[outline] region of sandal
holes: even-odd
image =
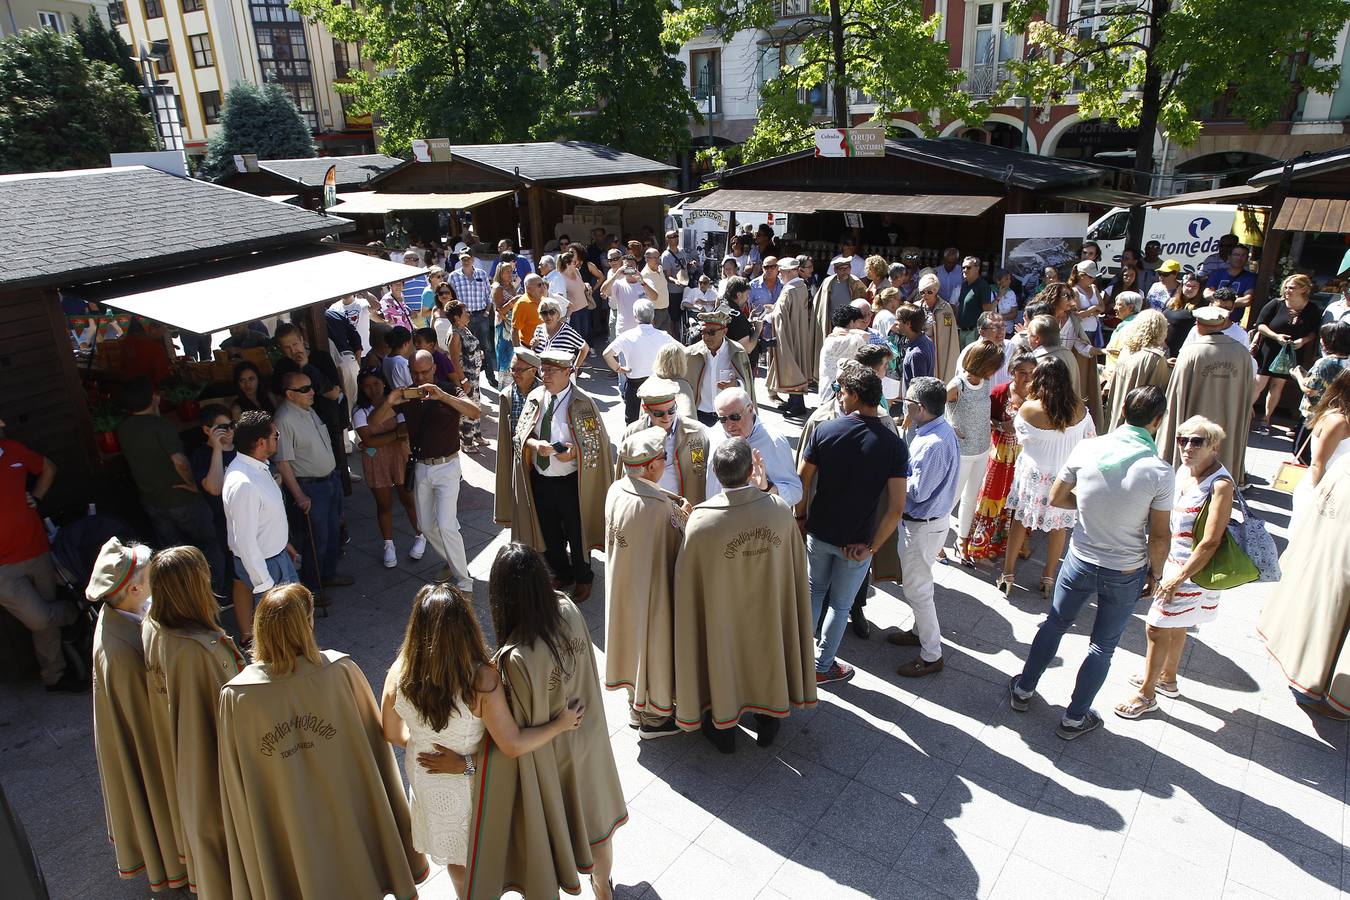
[[[1005,598],[1009,597],[1016,586],[1015,584],[1014,575],[1005,574],[999,576],[995,584],[996,588],[1005,596]]]
[[[976,569],[977,565],[975,561],[968,556],[967,553],[959,548],[954,548],[950,559],[960,566],[971,569]]]
[[[1148,713],[1158,710],[1158,703],[1156,698],[1146,698],[1137,693],[1131,700],[1116,705],[1113,710],[1117,716],[1127,719],[1137,719]]]
[[[1169,682],[1162,682],[1160,681],[1155,684],[1155,693],[1171,698],[1181,697],[1177,681]],[[1140,675],[1135,675],[1128,678],[1128,683],[1135,688],[1142,688],[1144,681],[1144,676]]]
[[[1042,577],[1040,580],[1040,586],[1042,594],[1045,598],[1050,598],[1053,594],[1056,579],[1053,577]]]

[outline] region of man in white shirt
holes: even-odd
[[[773,431],[759,418],[747,392],[739,386],[722,390],[714,399],[718,424],[708,429],[709,438],[708,459],[724,441],[739,437],[750,443],[753,456],[751,482],[762,491],[776,494],[787,504],[794,507],[802,498],[801,480],[796,470],[795,455],[791,444],[785,437]],[[707,498],[723,492],[722,485],[709,465],[707,475]]]
[[[539,275],[544,279],[548,286],[548,294],[566,299],[567,297],[566,279],[558,269],[555,257],[551,255],[543,255],[539,262]]]
[[[679,344],[668,334],[654,325],[656,310],[651,300],[642,299],[635,302],[633,312],[638,325],[619,334],[603,352],[604,359],[613,371],[625,377],[624,392],[625,424],[630,424],[637,419],[639,406],[637,392],[642,383],[651,375],[657,352],[666,344]]]
[[[288,542],[288,524],[281,491],[266,462],[278,449],[278,432],[269,414],[259,411],[247,411],[242,414],[235,433],[236,458],[226,469],[221,493],[226,519],[228,544],[233,555],[236,577],[248,585],[255,599],[277,584],[297,583],[299,579],[293,560],[294,552]],[[251,610],[240,610],[236,600],[236,614],[245,619],[251,618]]]
[[[668,332],[670,327],[670,294],[669,285],[665,272],[661,266],[661,253],[654,248],[647,248],[644,253],[645,266],[641,272],[642,280],[653,289],[656,296],[651,298],[655,309],[655,317],[654,324],[657,329]]]
[[[351,323],[360,337],[362,345],[361,349],[362,355],[370,351],[370,335],[371,310],[369,301],[358,295],[348,295],[332,302],[329,309],[342,313]]]
[[[840,245],[840,256],[848,258],[850,262],[850,272],[852,276],[861,279],[866,279],[866,268],[864,258],[857,253],[857,241],[852,235],[846,235],[841,238]]]
[[[623,265],[611,271],[601,288],[601,295],[609,299],[616,312],[615,335],[619,334],[637,325],[633,313],[634,304],[641,299],[648,299],[655,305],[659,296],[651,283],[638,272],[636,257],[624,256]]]

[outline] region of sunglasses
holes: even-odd
[[[512,366],[510,371],[514,374],[523,374],[531,371],[535,368],[532,366],[524,366],[522,367]]]
[[[653,409],[648,408],[647,411],[648,415],[654,418],[665,418],[675,416],[675,412],[674,408],[661,410]]]
[[[304,394],[313,392],[314,390],[312,383],[288,389],[288,392],[294,392]]]
[[[743,414],[739,413],[735,413],[724,416],[720,415],[715,417],[720,424],[723,424],[729,420],[733,422],[740,422],[743,418]]]
[[[1175,441],[1179,448],[1183,448],[1188,446],[1196,448],[1204,447],[1207,443],[1207,439],[1203,437],[1197,436],[1190,437],[1186,436],[1178,436]]]
[[[226,423],[223,423],[212,426],[212,430],[234,431],[236,429],[236,425],[230,421]]]
[[[540,313],[541,318],[550,318],[554,317],[558,315],[558,313],[554,311],[546,311]]]

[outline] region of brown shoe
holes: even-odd
[[[336,574],[322,580],[322,586],[327,588],[351,586],[355,584],[355,580],[351,576]]]
[[[920,646],[921,643],[918,637],[910,630],[900,630],[886,635],[885,640],[888,644],[899,646]]]
[[[572,598],[575,603],[584,603],[590,596],[593,589],[593,582],[578,582],[575,587]]]
[[[925,662],[920,656],[915,659],[898,667],[896,671],[901,677],[918,678],[941,671],[945,667],[943,658],[930,662]]]

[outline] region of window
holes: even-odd
[[[122,0],[113,0],[107,4],[107,9],[109,21],[114,25],[126,24],[127,20],[126,8]]]
[[[187,123],[183,101],[181,94],[173,93],[174,104],[178,125],[180,129],[185,128]]]
[[[143,9],[146,20],[161,18],[164,16],[161,0],[142,0]]]
[[[253,22],[258,56],[264,80],[275,81],[289,93],[311,129],[318,128],[318,114],[312,78],[311,59],[306,41],[302,17],[286,5],[286,0],[250,0],[249,4]]]
[[[154,58],[156,70],[161,74],[166,74],[175,72],[175,68],[174,57],[170,46],[166,46],[163,56]]]
[[[212,46],[209,34],[204,33],[189,36],[194,68],[206,68],[214,65],[214,59]]]
[[[967,27],[973,27],[974,41],[966,89],[975,97],[987,97],[993,94],[996,88],[1008,79],[1007,63],[1018,57],[1020,48],[1017,37],[1006,30],[1003,21],[1008,6],[1008,2],[983,2],[975,6],[973,23]]]
[[[697,107],[705,115],[721,115],[720,92],[721,57],[719,49],[691,51],[690,62],[691,92]]]
[[[335,74],[338,79],[345,78],[352,67],[350,63],[347,43],[334,39],[333,42],[333,50],[335,70]]]
[[[42,28],[49,29],[58,33],[64,33],[64,26],[60,12],[55,12],[39,11],[38,14],[39,23]]]
[[[802,45],[799,41],[779,44],[771,44],[762,48],[762,55],[760,59],[759,74],[761,86],[779,75],[784,68],[797,66],[801,63]],[[831,104],[830,90],[824,82],[808,88],[798,90],[799,101],[810,104],[814,116],[828,115]],[[856,102],[872,102],[869,100],[859,100]]]
[[[198,11],[202,11],[204,7],[203,0],[180,0],[181,9],[184,14]]]
[[[200,98],[204,120],[207,125],[219,124],[221,111],[221,96],[219,91],[207,91],[200,94]]]

